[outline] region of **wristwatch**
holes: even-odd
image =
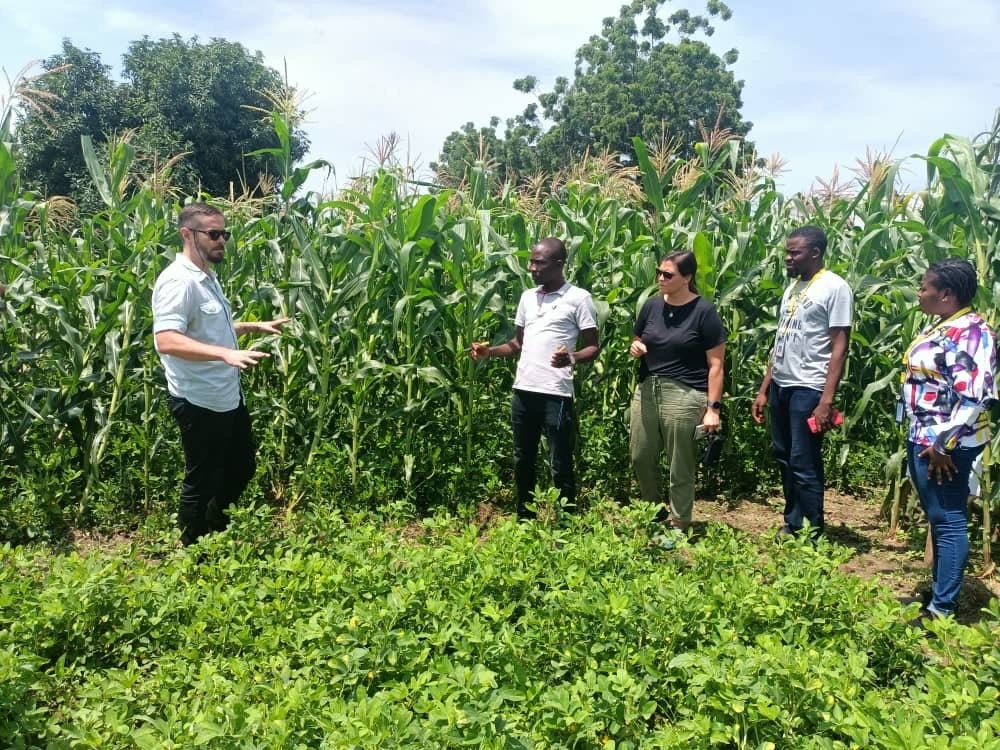
[[[718,411],[722,409],[722,401],[710,401],[706,404],[708,408]]]

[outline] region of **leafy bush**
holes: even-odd
[[[651,506],[599,506],[586,514],[527,524],[503,519],[485,531],[461,518],[443,515],[389,527],[376,515],[346,515],[317,506],[279,519],[262,509],[241,510],[232,530],[186,550],[171,547],[168,536],[111,551],[57,556],[4,547],[0,572],[0,735],[16,746],[131,748],[205,747],[768,748],[874,748],[999,747],[996,705],[1000,666],[997,617],[972,629],[944,622],[929,642],[904,624],[908,614],[871,583],[837,572],[848,551],[828,543],[770,545],[715,525],[698,542],[667,552],[654,544]]]

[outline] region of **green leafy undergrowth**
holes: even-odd
[[[396,528],[379,519],[311,508],[279,523],[264,509],[240,511],[231,530],[184,551],[164,539],[90,554],[52,555],[40,549],[0,549],[0,746],[79,748],[565,748],[997,748],[1000,723],[995,711],[1000,673],[996,611],[975,629],[943,622],[931,640],[904,624],[911,615],[872,583],[837,572],[849,551],[826,542],[773,544],[714,525],[698,542],[671,550],[658,548],[649,505],[623,510],[603,505],[582,516],[561,516],[558,523],[502,521],[487,529],[444,515]]]

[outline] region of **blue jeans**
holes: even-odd
[[[540,439],[543,433],[548,441],[553,485],[559,489],[560,495],[570,503],[574,503],[576,495],[573,456],[575,437],[575,424],[572,398],[525,391],[514,389],[512,401],[512,424],[514,443],[514,468],[519,517],[531,516],[525,505],[532,500],[536,484],[536,462]]]
[[[939,484],[928,476],[929,459],[918,456],[927,447],[910,442],[907,447],[908,473],[929,521],[933,552],[932,573],[933,581],[932,596],[928,609],[939,615],[951,615],[954,611],[962,584],[963,574],[969,551],[968,526],[968,504],[969,480],[973,463],[985,446],[957,448],[951,454],[956,470],[954,477]]]
[[[785,503],[783,525],[794,534],[803,528],[804,520],[808,520],[815,534],[821,533],[824,523],[824,472],[822,456],[822,434],[811,433],[806,421],[819,403],[821,392],[809,388],[793,386],[783,387],[771,382],[769,396],[773,452],[781,471]]]

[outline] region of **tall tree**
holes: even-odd
[[[252,151],[277,145],[272,127],[261,119],[262,112],[271,112],[285,87],[280,74],[265,65],[260,52],[252,54],[238,43],[216,38],[202,45],[196,38],[186,41],[176,34],[170,38],[153,41],[146,37],[131,44],[123,59],[123,73],[126,83],[129,119],[138,129],[139,142],[163,160],[181,152],[191,152],[182,163],[188,172],[181,180],[191,192],[200,180],[202,189],[213,194],[227,194],[231,183],[245,176],[253,186],[258,174],[274,169],[267,157],[244,157]],[[293,134],[293,158],[301,159],[309,143],[302,131]]]
[[[708,17],[729,18],[732,12],[722,1],[707,0],[707,17],[681,9],[661,19],[660,8],[669,0],[635,0],[621,7],[619,16],[605,18],[600,34],[594,35],[577,50],[573,81],[560,76],[551,91],[542,93],[521,114],[507,120],[503,138],[495,133],[500,121],[494,117],[489,127],[477,129],[472,123],[446,137],[437,167],[444,175],[461,176],[471,158],[476,159],[480,142],[488,144],[500,178],[537,171],[555,172],[589,151],[608,149],[634,158],[631,138],[637,135],[650,142],[664,136],[678,141],[685,152],[699,139],[699,127],[718,125],[744,136],[752,125],[740,117],[742,84],[727,67],[737,61],[736,49],[718,57],[705,42],[691,38],[698,32],[710,37],[714,31]],[[514,81],[515,89],[534,94],[538,83],[532,75]],[[676,43],[665,41],[672,32],[678,36]]]
[[[189,195],[200,189],[213,194],[229,194],[230,184],[245,179],[252,188],[262,173],[274,172],[272,160],[267,156],[246,157],[249,152],[277,145],[273,128],[263,117],[278,106],[287,106],[287,87],[278,72],[266,66],[260,53],[251,54],[240,44],[216,38],[206,44],[176,36],[155,41],[146,37],[132,43],[123,58],[123,82],[114,81],[97,53],[76,48],[68,39],[63,42],[62,52],[42,62],[47,74],[37,78],[36,88],[56,96],[43,99],[47,106],[30,106],[16,129],[25,184],[43,193],[69,195],[87,208],[94,204],[90,178],[83,159],[80,136],[90,135],[99,150],[112,134],[133,130],[132,143],[139,157],[137,163],[148,169],[184,152],[184,158],[173,168],[172,183]],[[300,160],[309,146],[304,132],[293,131],[293,157]],[[302,114],[298,110],[291,113],[293,121]]]
[[[123,118],[123,103],[118,95],[117,86],[110,76],[110,68],[101,62],[99,54],[88,49],[78,49],[67,39],[62,42],[62,52],[43,61],[42,67],[47,73],[33,81],[33,88],[44,93],[26,104],[24,117],[16,126],[19,162],[25,186],[47,195],[78,195],[90,184],[81,149],[81,135],[91,134],[98,138],[120,126]]]

